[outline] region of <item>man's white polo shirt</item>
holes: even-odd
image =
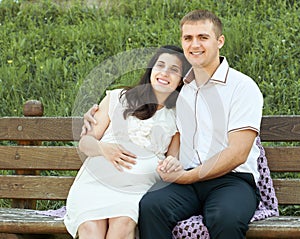
[[[181,135],[180,160],[185,168],[192,168],[196,167],[224,149],[228,146],[228,133],[246,129],[250,129],[259,132],[262,114],[263,101],[263,97],[256,83],[249,77],[229,67],[228,63],[225,57],[220,57],[221,63],[211,78],[206,84],[198,88],[194,79],[194,75],[192,70],[188,73],[184,81],[184,85],[179,95],[176,107],[177,123],[178,129]],[[252,173],[256,182],[259,177],[259,173],[257,169],[257,159],[260,153],[259,149],[254,142],[246,162],[235,169],[234,171]]]

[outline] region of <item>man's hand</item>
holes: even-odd
[[[102,155],[114,165],[119,171],[123,171],[123,167],[129,169],[133,168],[131,166],[136,164],[136,160],[134,160],[137,156],[123,148],[121,145],[117,144],[102,142],[101,141],[100,146],[102,153]]]
[[[97,122],[94,118],[95,113],[98,111],[99,107],[97,104],[94,104],[84,115],[84,125],[83,123],[82,130],[80,136],[86,135],[89,130],[90,132],[92,128],[92,124],[97,124]]]

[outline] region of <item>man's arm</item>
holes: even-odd
[[[246,161],[252,147],[254,141],[257,135],[257,132],[252,130],[242,130],[229,133],[228,137],[229,143],[228,147],[223,150],[206,161],[201,165],[191,170],[187,171],[181,170],[177,172],[165,173],[167,172],[160,172],[160,175],[164,181],[173,182],[180,184],[188,184],[200,181],[204,181],[218,177],[222,176],[231,171]]]
[[[86,135],[88,132],[92,130],[92,124],[96,124],[95,125],[97,124],[96,118],[95,120],[94,116],[99,109],[99,106],[96,104],[94,104],[84,115],[84,123],[82,127],[81,135],[80,136]]]
[[[80,151],[84,153],[88,156],[102,155],[99,150],[97,146],[97,142],[101,139],[110,122],[109,115],[108,117],[109,100],[109,96],[106,96],[101,102],[98,108],[98,109],[100,109],[95,111],[93,117],[92,115],[92,111],[96,109],[96,107],[90,109],[90,114],[88,115],[89,110],[86,114],[90,117],[88,119],[93,121],[95,122],[89,122],[89,129],[81,138],[79,142],[79,147]],[[96,124],[97,120],[101,122],[101,124]]]

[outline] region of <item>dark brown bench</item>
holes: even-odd
[[[32,102],[24,107],[27,117],[0,117],[0,169],[2,173],[0,177],[0,199],[11,199],[11,208],[0,208],[0,238],[36,238],[58,238],[70,238],[67,233],[62,220],[57,220],[53,217],[45,216],[29,213],[31,209],[35,209],[37,200],[65,200],[74,178],[73,176],[44,176],[43,170],[61,171],[66,171],[65,175],[69,175],[67,171],[77,171],[82,163],[82,154],[80,157],[75,143],[79,138],[83,118],[65,117],[43,117],[39,110],[40,104]],[[300,172],[300,115],[296,116],[263,116],[261,131],[261,140],[266,143],[283,142],[275,146],[265,146],[269,167],[272,172]],[[278,216],[251,223],[246,238],[300,238],[300,216]],[[277,197],[280,205],[300,205],[300,178],[277,178],[273,180]],[[296,146],[285,146],[284,142],[296,142]],[[53,146],[44,146],[41,142],[51,142]],[[60,144],[56,142],[72,142],[72,144]],[[16,145],[11,145],[12,141]],[[37,237],[42,234],[42,237]]]

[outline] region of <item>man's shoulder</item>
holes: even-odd
[[[234,68],[230,67],[229,68],[229,74],[234,77],[238,77],[244,79],[252,79],[250,76]]]
[[[231,90],[232,93],[233,91],[235,95],[239,95],[239,97],[249,97],[249,95],[256,96],[258,96],[257,97],[262,95],[261,91],[257,83],[249,76],[235,69],[231,68],[230,69],[228,73],[228,85]]]
[[[228,75],[228,79],[230,83],[235,84],[241,85],[246,84],[246,85],[251,84],[249,85],[254,84],[256,85],[256,81],[255,83],[254,79],[242,72],[233,68],[229,67]]]

